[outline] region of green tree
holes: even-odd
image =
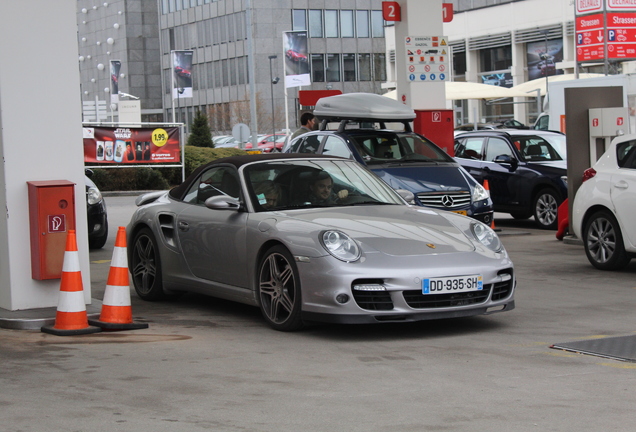
[[[197,113],[191,125],[190,130],[191,131],[186,144],[198,147],[214,147],[213,141],[212,141],[210,128],[206,114],[197,109]]]

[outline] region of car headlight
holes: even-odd
[[[477,183],[476,183],[474,188],[473,191],[472,196],[473,202],[484,200],[488,199],[490,196],[489,191],[484,188],[481,184]]]
[[[566,188],[567,186],[568,188],[568,177],[566,176],[561,176],[561,180],[562,180]]]
[[[471,222],[470,230],[476,240],[482,244],[489,249],[495,252],[499,252],[503,249],[502,244],[499,238],[493,230],[486,225],[482,223],[478,222]]]
[[[340,231],[329,230],[322,233],[321,238],[321,243],[326,250],[333,256],[338,259],[347,262],[352,262],[357,261],[360,257],[360,250],[356,242],[346,234]]]
[[[97,188],[93,187],[89,187],[87,193],[87,200],[88,204],[93,205],[98,204],[102,199],[102,195],[101,193]]]

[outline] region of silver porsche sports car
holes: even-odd
[[[512,263],[498,237],[487,225],[467,217],[406,204],[411,192],[392,189],[374,174],[356,162],[336,157],[292,154],[241,155],[222,159],[200,167],[181,185],[167,192],[154,192],[137,198],[138,207],[127,229],[129,265],[135,290],[143,300],[158,300],[185,291],[196,292],[258,306],[269,326],[282,331],[297,330],[308,322],[362,323],[397,322],[468,316],[512,310],[514,306],[515,277]]]

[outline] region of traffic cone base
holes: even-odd
[[[47,333],[60,336],[77,335],[95,333],[100,332],[102,328],[89,326],[88,322],[84,297],[82,280],[79,262],[79,256],[77,248],[75,230],[69,230],[67,235],[65,251],[63,262],[59,296],[55,322],[54,326],[42,326],[41,331]]]
[[[102,308],[99,320],[89,320],[89,324],[97,326],[105,330],[126,330],[143,329],[149,327],[147,323],[134,323],[132,316],[126,245],[126,236],[124,227],[119,227],[113,252],[109,274],[103,300]]]

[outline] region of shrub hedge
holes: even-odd
[[[165,190],[181,183],[182,175],[182,167],[168,168],[151,168],[134,167],[106,169],[92,168],[93,174],[91,178],[101,191],[106,191]],[[184,152],[185,177],[189,175],[199,166],[217,159],[231,156],[245,154],[244,150],[232,148],[214,148],[198,147],[185,145]],[[86,168],[90,168],[89,163]]]

